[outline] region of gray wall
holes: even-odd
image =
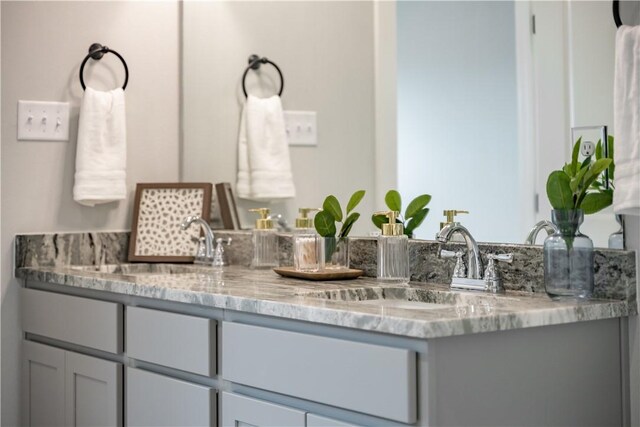
[[[1,263],[2,303],[1,307],[2,425],[19,425],[20,367],[20,335],[17,282],[12,276],[12,244],[15,233],[85,230],[120,230],[129,229],[132,212],[132,197],[136,182],[177,181],[179,177],[180,25],[180,4],[175,2],[12,2],[2,1],[1,60],[2,119],[1,172]],[[126,93],[128,150],[127,184],[130,196],[125,201],[90,208],[80,206],[72,200],[78,108],[82,93],[77,75],[81,62],[92,42],[101,42],[120,52],[129,64],[130,78]],[[69,142],[17,142],[16,137],[16,106],[19,100],[67,101],[71,103],[71,133]],[[85,67],[85,82],[98,89],[110,89],[122,84],[122,65],[111,55],[107,55],[98,65]]]
[[[326,195],[333,193],[344,203],[353,191],[363,188],[369,192],[358,210],[364,215],[353,235],[373,227],[367,217],[374,207],[374,135],[373,4],[369,2],[185,2],[184,9],[183,73],[184,77],[184,137],[183,176],[184,180],[229,181],[235,187],[236,177],[238,127],[242,101],[241,77],[250,54],[266,56],[276,62],[284,74],[285,86],[282,99],[285,110],[317,110],[318,128],[318,147],[291,147],[292,168],[297,192],[296,199],[271,205],[274,211],[284,213],[291,222],[299,207],[320,205]],[[272,95],[279,86],[278,78],[271,67],[264,67],[262,82],[257,81],[253,72],[247,79],[248,91],[259,96]],[[241,202],[241,221],[248,227],[252,223],[244,208],[258,206],[254,203]]]

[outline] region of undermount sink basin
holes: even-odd
[[[501,304],[507,301],[515,301],[519,299],[502,295],[498,296],[479,292],[469,292],[451,291],[445,288],[439,289],[435,288],[409,287],[400,286],[399,287],[365,288],[332,290],[308,294],[304,296],[326,300],[348,302],[352,305],[390,309],[415,310],[433,310],[454,308],[462,314],[486,314],[491,312]]]

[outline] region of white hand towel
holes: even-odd
[[[126,199],[126,132],[124,91],[120,89],[104,92],[87,87],[84,94],[80,111],[76,155],[76,162],[75,183],[73,191],[75,202],[88,206]]]
[[[623,26],[617,30],[616,39],[616,44],[614,94],[614,129],[615,141],[614,160],[616,165],[614,182],[615,188],[613,202],[615,214],[640,215],[640,26]]]
[[[296,197],[292,174],[288,143],[286,135],[282,104],[279,96],[273,96],[269,98],[259,98],[249,95],[243,110],[239,134],[238,157],[238,173],[237,192],[239,197],[247,199],[263,201]]]

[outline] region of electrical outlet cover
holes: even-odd
[[[595,143],[594,143],[590,141],[582,141],[580,151],[581,149],[581,154],[586,157],[591,156],[595,154],[595,147],[596,147]]]

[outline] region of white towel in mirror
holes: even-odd
[[[238,197],[252,200],[265,201],[289,198],[295,197],[295,189],[292,176],[289,149],[286,133],[282,106],[280,97],[276,95],[268,98],[259,98],[249,95],[243,109],[239,133],[238,148],[238,177],[236,189]]]

